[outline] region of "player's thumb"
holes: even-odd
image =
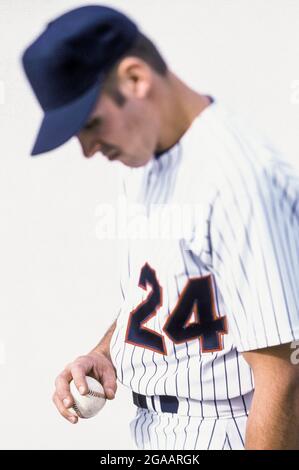
[[[102,372],[101,381],[107,399],[111,399],[115,398],[116,391],[117,387],[116,376],[115,371],[112,364],[110,365],[105,367]]]

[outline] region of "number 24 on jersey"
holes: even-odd
[[[179,297],[178,302],[168,317],[162,329],[165,334],[176,344],[187,342],[192,340],[199,339],[202,353],[214,352],[223,349],[222,339],[223,335],[227,333],[226,316],[218,317],[216,313],[216,305],[212,282],[212,275],[207,276],[190,278],[187,282]],[[162,288],[159,283],[155,272],[147,262],[141,270],[139,281],[139,287],[147,290],[149,285],[151,289],[145,300],[138,305],[130,314],[126,334],[125,342],[166,355],[167,353],[164,336],[143,325],[156,315],[159,309],[163,304],[163,299]],[[195,321],[190,321],[193,314]]]

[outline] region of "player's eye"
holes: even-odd
[[[98,117],[87,123],[83,128],[83,130],[89,131],[97,127],[102,123],[102,119]]]

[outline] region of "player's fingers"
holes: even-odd
[[[78,419],[77,415],[73,412],[73,413],[68,410],[63,404],[63,403],[59,398],[56,392],[53,396],[52,399],[54,404],[59,412],[63,417],[69,421],[74,424],[77,423]]]
[[[88,391],[88,385],[86,379],[86,368],[82,365],[73,365],[71,369],[72,376],[77,389],[78,389],[79,393],[83,395],[87,393]]]
[[[66,408],[70,407],[73,403],[74,401],[72,396],[70,392],[70,389],[69,384],[72,379],[72,376],[70,370],[66,369],[60,374],[59,374],[55,381],[56,393],[61,402],[63,402],[63,403]]]
[[[116,391],[117,387],[116,376],[113,366],[108,365],[103,368],[102,373],[100,379],[102,385],[104,389],[105,394],[108,399],[113,399],[115,396]]]

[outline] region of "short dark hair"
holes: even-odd
[[[165,61],[155,45],[150,39],[140,32],[138,32],[137,38],[131,47],[122,55],[118,61],[108,73],[105,80],[103,91],[110,95],[119,106],[121,106],[125,103],[126,99],[118,89],[117,86],[117,80],[116,71],[119,64],[125,57],[134,56],[140,58],[145,62],[158,74],[162,76],[166,76],[168,71],[167,65]]]

